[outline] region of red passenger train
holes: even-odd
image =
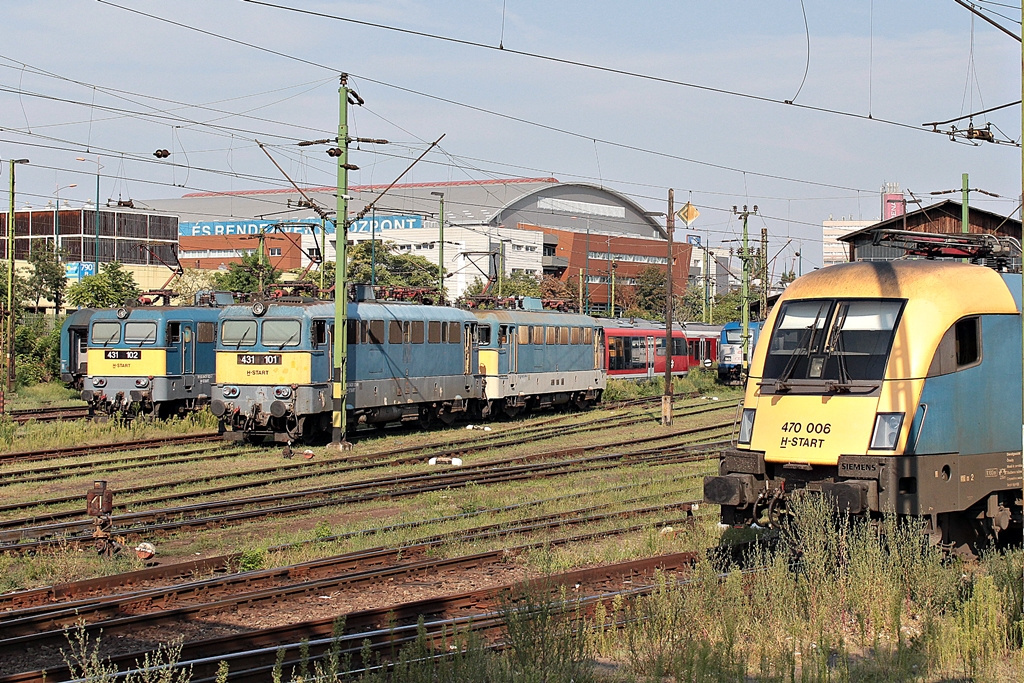
[[[609,378],[630,379],[650,379],[664,375],[666,369],[665,354],[666,331],[664,324],[639,319],[596,319],[603,329],[603,340],[604,364]],[[673,376],[685,376],[693,367],[700,367],[708,360],[713,360],[717,352],[717,337],[715,333],[698,330],[692,335],[681,326],[674,324],[672,334],[671,365]]]

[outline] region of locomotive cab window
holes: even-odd
[[[168,322],[166,332],[166,341],[168,345],[178,344],[181,340],[181,322]]]
[[[301,338],[301,323],[297,320],[264,320],[262,324],[262,328],[261,332],[263,345],[270,347],[276,347],[295,346],[299,345]]]
[[[221,326],[221,335],[222,343],[226,346],[232,346],[236,348],[244,346],[252,346],[256,344],[257,328],[257,324],[255,320],[225,320]]]
[[[97,322],[92,325],[92,343],[106,345],[120,342],[121,336],[121,324],[118,322]]]
[[[855,381],[880,381],[883,377],[904,304],[904,300],[865,299],[861,300],[809,300],[784,302],[770,340],[764,368],[764,378],[782,383],[803,380],[842,385]]]
[[[477,326],[477,335],[478,345],[482,347],[488,347],[491,343],[491,326],[486,324],[482,324]]]
[[[154,344],[157,336],[157,325],[155,321],[146,321],[142,322],[129,322],[125,323],[124,338],[126,343],[133,344]]]

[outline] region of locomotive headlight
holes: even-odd
[[[280,399],[285,399],[289,398],[292,394],[292,388],[285,386],[280,386],[274,388],[274,397]]]
[[[101,377],[97,377],[92,379],[92,383],[94,387],[100,388],[106,386],[106,379]]]
[[[877,413],[875,424],[870,445],[870,449],[887,450],[895,450],[899,437],[900,431],[904,417],[904,413]]]
[[[143,388],[148,387],[150,383],[149,379],[145,378],[139,378],[135,380],[135,386],[138,388]]]
[[[223,386],[222,393],[225,398],[234,398],[238,397],[240,392],[238,386]]]
[[[740,427],[738,439],[738,443],[745,444],[750,444],[751,441],[755,415],[755,409],[743,409],[740,423]]]

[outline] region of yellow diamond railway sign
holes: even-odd
[[[698,218],[700,214],[696,207],[689,202],[687,202],[676,214],[679,218],[681,220],[688,226]]]

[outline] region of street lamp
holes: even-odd
[[[77,183],[73,183],[66,186],[57,186],[55,191],[56,201],[54,220],[54,255],[60,254],[58,246],[59,242],[59,192],[64,189],[69,189],[77,187]]]
[[[441,305],[445,305],[444,282],[444,222],[445,218],[444,211],[444,192],[432,191],[430,194],[439,198],[439,255],[438,259],[439,273],[439,290],[438,295]]]
[[[7,249],[7,313],[5,329],[6,385],[6,392],[13,392],[14,384],[13,322],[14,318],[14,273],[15,251],[15,164],[29,164],[29,159],[10,159],[9,163],[10,171],[9,204],[7,226],[8,230]]]
[[[100,158],[97,154],[96,161],[96,190],[95,211],[94,224],[95,230],[94,253],[94,274],[99,274],[99,248],[100,226],[100,209],[99,205],[100,191],[100,170],[105,167],[100,164]],[[75,160],[85,162],[90,161],[83,157],[77,157]]]

